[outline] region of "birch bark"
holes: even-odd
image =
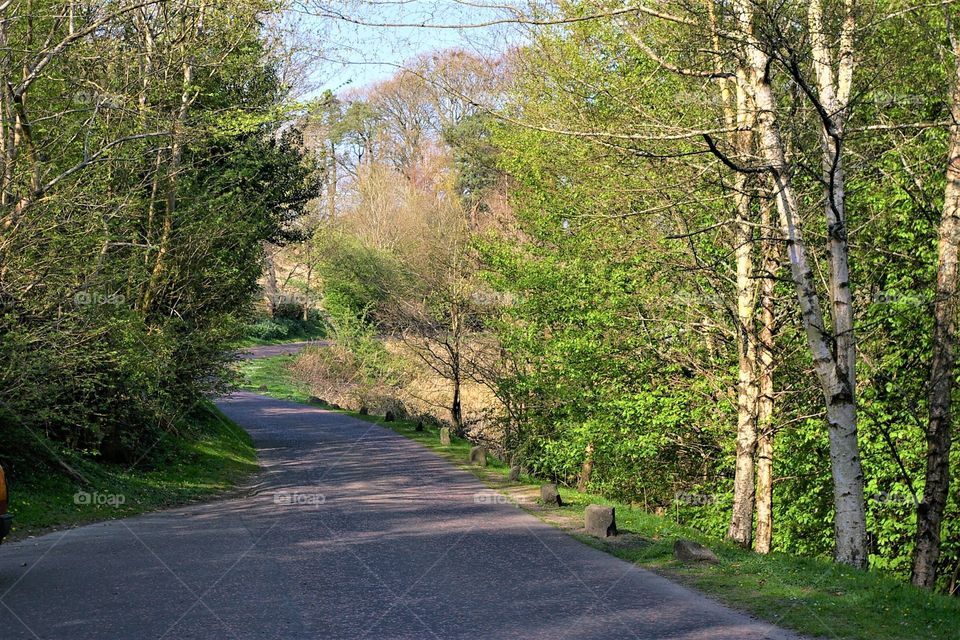
[[[741,546],[749,547],[752,541],[755,498],[754,490],[755,456],[757,440],[757,427],[756,416],[758,389],[757,385],[755,304],[756,300],[753,261],[753,233],[751,223],[751,185],[747,175],[741,172],[736,179],[736,216],[735,249],[737,304],[738,360],[738,412],[733,507],[727,537]],[[737,144],[740,155],[750,154],[753,142],[751,107],[744,91],[737,90],[737,122],[743,129],[738,136]]]
[[[753,549],[759,553],[768,553],[772,548],[773,515],[774,405],[774,377],[775,361],[774,357],[776,317],[775,312],[775,288],[779,262],[779,238],[772,237],[771,203],[767,198],[761,205],[761,227],[765,236],[763,243],[763,270],[760,293],[760,326],[758,338],[758,390],[757,427],[758,432],[756,486],[756,530]]]
[[[769,76],[768,56],[761,47],[754,34],[753,3],[749,0],[737,0],[736,7],[740,33],[744,43],[744,57],[749,71],[748,79],[752,96],[757,109],[757,120],[762,153],[774,181],[774,193],[782,233],[786,241],[787,256],[815,372],[825,399],[834,490],[836,561],[858,567],[865,567],[868,559],[862,472],[857,439],[857,415],[849,360],[840,363],[833,349],[835,336],[825,327],[824,316],[812,273],[806,244],[801,231],[796,193],[792,180],[792,168],[787,159],[777,114],[778,110]]]

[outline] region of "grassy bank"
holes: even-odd
[[[205,403],[189,415],[185,438],[166,443],[163,462],[150,469],[120,465],[103,464],[84,458],[69,459],[69,465],[86,479],[87,484],[60,474],[19,480],[11,485],[10,511],[15,515],[11,541],[53,529],[122,517],[210,498],[234,488],[257,470],[256,453],[248,434],[227,418],[213,404]]]
[[[874,571],[864,572],[837,565],[827,559],[807,558],[780,553],[758,555],[705,536],[695,530],[623,504],[613,503],[598,496],[561,488],[566,507],[545,512],[532,501],[540,482],[533,478],[523,478],[517,483],[507,482],[507,466],[494,458],[485,470],[465,465],[471,443],[455,438],[449,447],[440,446],[438,430],[428,427],[419,433],[410,421],[384,422],[381,417],[346,413],[386,427],[417,442],[474,474],[490,486],[508,495],[533,514],[596,547],[706,593],[728,605],[810,636],[859,640],[896,640],[918,638],[945,640],[955,638],[960,618],[960,599],[925,592]],[[242,363],[250,388],[267,387],[262,393],[305,403],[309,394],[290,379],[286,367],[290,358],[272,358]],[[594,503],[615,505],[618,525],[623,535],[609,542],[586,537],[578,532],[586,505]],[[673,543],[680,537],[699,541],[714,550],[722,561],[718,565],[678,563],[673,557]]]
[[[309,394],[307,388],[291,379],[287,368],[296,360],[296,355],[281,355],[277,356],[243,360],[237,364],[242,377],[238,389],[260,393],[281,399],[304,403],[308,402]]]

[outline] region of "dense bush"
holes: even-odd
[[[0,251],[0,461],[16,475],[28,474],[46,461],[47,469],[64,471],[65,452],[133,465],[148,464],[162,452],[166,441],[183,435],[181,419],[206,395],[220,390],[228,351],[239,338],[258,286],[264,241],[283,242],[289,222],[296,219],[316,190],[312,165],[305,157],[296,127],[281,127],[276,110],[285,93],[275,61],[258,35],[265,5],[246,1],[224,5],[184,2],[169,7],[177,16],[146,11],[136,19],[155,23],[134,28],[132,12],[122,13],[58,53],[30,88],[29,111],[40,125],[34,130],[29,162],[25,156],[4,177],[4,194],[32,198],[31,174],[60,177],[19,212],[3,204],[4,228]],[[54,43],[68,34],[60,2],[34,2],[30,17],[14,16],[8,34],[25,67],[47,45],[29,40],[26,27],[42,29]],[[145,76],[140,38],[147,31],[154,37],[153,73]],[[90,86],[110,93],[110,103],[90,98]],[[189,84],[182,77],[189,62],[195,72]],[[190,26],[203,23],[202,34]]]
[[[281,340],[287,338],[290,332],[290,325],[286,322],[277,321],[271,318],[263,318],[247,326],[246,331],[247,336],[253,338],[266,341],[275,340]]]
[[[326,320],[317,312],[311,309],[306,320],[302,318],[303,312],[300,306],[294,306],[296,313],[288,310],[282,313],[275,312],[273,316],[265,316],[259,317],[253,322],[246,325],[244,331],[246,338],[264,341],[290,341],[322,338],[327,332]]]

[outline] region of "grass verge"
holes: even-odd
[[[305,385],[299,384],[290,377],[289,367],[296,359],[297,355],[279,355],[238,361],[237,368],[241,375],[241,380],[238,389],[260,393],[276,398],[303,403],[307,403],[310,396]]]
[[[419,432],[412,421],[385,422],[381,417],[345,412],[357,418],[380,424],[422,445],[477,476],[489,486],[517,499],[519,505],[547,522],[560,527],[590,545],[699,590],[732,607],[809,636],[855,640],[898,640],[918,638],[945,640],[956,638],[960,615],[960,599],[922,591],[875,571],[857,571],[825,559],[800,557],[782,553],[759,555],[714,539],[665,518],[569,488],[560,489],[567,506],[547,511],[540,508],[529,498],[538,494],[539,481],[528,476],[515,483],[507,481],[508,466],[492,457],[487,468],[470,467],[466,462],[471,443],[455,437],[448,447],[440,446],[438,430],[428,427]],[[309,395],[292,381],[280,357],[243,363],[251,386],[265,385],[268,389],[259,393],[306,403]],[[615,505],[620,536],[609,541],[590,538],[579,532],[585,507],[590,504]],[[674,560],[672,547],[677,538],[692,539],[710,547],[722,561],[718,564],[684,564]]]
[[[90,482],[87,486],[62,475],[26,478],[10,485],[10,511],[14,514],[13,529],[8,540],[14,540],[56,529],[109,519],[114,519],[211,498],[233,489],[257,470],[256,452],[248,434],[222,414],[212,403],[204,402],[190,416],[189,432],[193,434],[191,438],[171,443],[163,464],[147,470],[121,465],[104,464],[84,458],[71,459],[69,464]]]

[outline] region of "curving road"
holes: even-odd
[[[248,347],[236,352],[237,358],[242,360],[276,356],[283,355],[293,355],[298,353],[308,346],[330,346],[333,341],[325,340],[315,340],[311,341],[307,341],[284,343],[269,345]]]
[[[0,547],[0,639],[194,639],[291,640],[329,638],[491,639],[495,638],[592,639],[787,639],[795,636],[731,611],[702,596],[581,543],[511,505],[500,502],[470,474],[456,469],[419,445],[378,426],[336,413],[241,392],[217,403],[254,436],[265,471],[253,496],[82,527]]]

